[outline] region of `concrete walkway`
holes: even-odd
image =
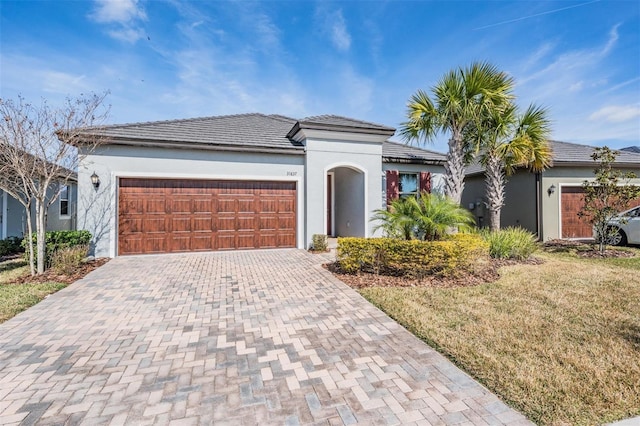
[[[319,266],[324,257],[293,249],[263,251],[127,257],[118,258],[74,284],[0,326],[0,424],[248,424],[382,424],[492,424],[524,425],[531,423]]]

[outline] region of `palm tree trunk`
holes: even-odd
[[[464,187],[464,178],[465,172],[464,157],[462,135],[455,131],[448,143],[449,148],[445,165],[445,194],[459,204],[461,201],[462,194]]]
[[[505,178],[504,171],[501,160],[495,157],[490,157],[487,162],[485,171],[486,181],[486,192],[490,214],[490,227],[491,231],[498,231],[500,228],[500,223],[501,209],[504,204],[505,192],[504,194]]]

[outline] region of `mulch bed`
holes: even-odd
[[[357,289],[369,287],[427,287],[450,288],[473,286],[496,281],[500,276],[499,271],[499,267],[517,264],[540,264],[544,262],[540,259],[536,258],[532,258],[524,261],[504,260],[491,260],[475,266],[473,271],[450,277],[430,276],[419,279],[410,277],[400,276],[381,275],[372,273],[362,272],[355,274],[349,274],[342,272],[337,262],[322,265],[339,279],[351,287]]]
[[[563,240],[558,239],[548,241],[543,244],[543,250],[551,252],[574,252],[577,256],[585,258],[631,258],[637,256],[634,252],[629,250],[615,249],[607,248],[602,254],[598,249],[598,245],[592,242],[579,241],[573,240]]]
[[[56,282],[70,284],[84,277],[91,272],[109,261],[109,258],[96,258],[98,259],[91,260],[84,263],[71,274],[68,275],[56,273],[53,269],[46,270],[42,275],[32,276],[30,275],[22,276],[10,284],[26,284],[33,283]]]

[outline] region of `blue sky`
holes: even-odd
[[[258,2],[234,1],[14,1],[0,1],[0,97],[15,98],[19,93],[32,102],[44,97],[54,103],[68,95],[109,90],[110,123],[121,123],[252,112],[277,113],[297,118],[321,114],[338,114],[397,127],[405,118],[407,99],[419,89],[429,89],[446,71],[478,60],[489,61],[516,78],[518,102],[523,107],[533,102],[550,108],[554,139],[619,148],[640,143],[640,1],[357,1],[343,2],[279,1]],[[440,137],[431,147],[445,152],[446,138]]]

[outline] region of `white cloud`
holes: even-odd
[[[333,18],[333,23],[331,27],[331,39],[335,47],[339,50],[344,51],[349,50],[351,43],[351,37],[347,29],[342,10],[335,11]]]
[[[138,0],[96,0],[96,8],[93,14],[91,15],[94,20],[101,23],[128,23],[137,19],[146,20],[146,14],[142,8],[138,5]]]
[[[581,91],[584,85],[583,81],[579,81],[569,86],[568,90],[571,92],[576,92]]]
[[[342,9],[334,10],[328,10],[324,4],[321,4],[319,8],[316,11],[316,22],[315,24],[318,28],[320,33],[326,35],[337,50],[342,51],[347,51],[350,49],[352,40],[343,14]]]
[[[527,69],[536,65],[549,54],[551,53],[556,44],[549,42],[543,44],[530,55],[524,62],[523,68]]]
[[[122,41],[130,43],[134,43],[145,36],[144,30],[137,28],[120,28],[122,29],[111,30],[107,33],[113,38]]]
[[[620,123],[635,119],[640,117],[640,105],[612,105],[603,107],[593,113],[589,116],[589,120],[594,121],[600,121],[600,120],[612,123]]]
[[[146,13],[137,0],[95,0],[96,7],[90,18],[97,22],[108,26],[107,34],[113,38],[124,42],[133,43],[144,37],[145,33],[140,24],[147,19]]]

